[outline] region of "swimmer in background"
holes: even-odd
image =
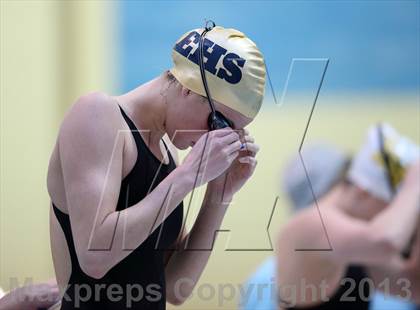
[[[325,195],[339,182],[345,178],[352,156],[337,146],[325,141],[315,141],[307,144],[302,148],[301,154],[304,159],[306,171],[303,168],[299,154],[294,154],[285,164],[281,169],[280,178],[280,187],[282,191],[287,197],[290,202],[292,215],[309,207],[314,203],[314,195],[318,200]],[[277,309],[276,294],[275,290],[270,289],[275,281],[276,265],[282,263],[276,260],[276,256],[270,255],[247,280],[244,291],[246,294],[241,298],[238,308],[242,310],[272,310]],[[386,309],[399,310],[414,310],[416,305],[392,296],[385,296],[382,292],[376,291],[372,299],[369,310],[382,310]],[[312,187],[308,183],[307,178],[310,178]]]
[[[292,218],[281,231],[276,242],[278,293],[279,309],[369,309],[371,295],[375,289],[383,290],[388,294],[402,297],[415,303],[420,303],[419,250],[418,238],[412,248],[410,257],[406,259],[402,254],[407,247],[414,234],[418,234],[420,208],[419,203],[420,173],[419,148],[388,125],[371,126],[368,131],[366,142],[353,159],[345,179],[336,184],[332,190],[311,207],[301,211]],[[296,288],[295,292],[286,291],[291,287]],[[390,184],[397,190],[391,191]],[[402,284],[400,279],[406,279]]]

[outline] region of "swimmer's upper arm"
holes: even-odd
[[[293,247],[293,250],[300,249],[311,249],[311,252],[299,252],[303,255],[318,255],[323,258],[344,264],[357,263],[364,264],[387,265],[391,263],[401,263],[397,253],[388,240],[378,231],[373,230],[369,222],[360,220],[352,217],[340,211],[333,208],[325,208],[321,209],[322,221],[315,207],[298,216],[289,223],[283,231],[286,235],[279,239],[281,242],[287,239],[287,243],[289,247]],[[312,251],[315,249],[324,249],[321,251]],[[325,251],[325,249],[330,249],[330,251]]]
[[[72,228],[72,232],[79,261],[83,270],[89,275],[96,276],[95,266],[99,265],[94,251],[89,250],[96,247],[109,247],[108,241],[95,238],[96,230],[108,215],[115,211],[118,200],[122,173],[122,157],[124,142],[118,132],[120,121],[118,114],[117,107],[109,102],[107,96],[96,93],[92,93],[78,99],[66,116],[60,128],[59,137],[59,149],[68,211]]]
[[[329,210],[324,216],[332,247],[332,257],[337,260],[346,263],[352,263],[386,265],[390,264],[393,259],[399,259],[395,254],[397,253],[389,241],[380,231],[373,229],[369,222],[352,217],[338,210]]]
[[[176,249],[174,250],[169,250],[164,253],[164,261],[165,267],[169,261],[171,257],[175,250],[182,249],[182,245],[183,239],[184,241],[188,234],[188,233],[184,224],[182,227],[182,229],[179,235],[179,238],[176,239],[174,243],[171,247],[168,248],[172,249]]]

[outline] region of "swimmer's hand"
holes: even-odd
[[[179,168],[182,169],[185,173],[193,175],[193,176],[196,181],[193,187],[197,187],[207,183],[219,176],[227,170],[238,156],[241,145],[239,134],[229,127],[212,131],[211,131],[201,136],[195,144]]]
[[[227,201],[231,200],[234,194],[239,191],[242,187],[252,175],[254,173],[257,163],[256,155],[259,151],[259,147],[255,142],[254,138],[250,135],[248,129],[239,130],[242,148],[240,148],[239,155],[232,163],[228,169],[221,175],[209,183],[209,189],[214,189],[218,192],[223,193],[222,201]]]

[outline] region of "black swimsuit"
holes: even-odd
[[[332,297],[330,297],[328,301],[317,305],[305,307],[288,307],[287,309],[301,310],[305,309],[306,310],[369,310],[370,300],[372,292],[367,281],[361,281],[368,277],[364,267],[356,265],[352,265],[347,268],[345,276],[342,279],[336,291]]]
[[[72,267],[71,274],[66,292],[62,300],[61,310],[74,309],[99,309],[103,310],[134,309],[166,309],[165,278],[165,272],[164,259],[165,249],[170,249],[180,232],[183,218],[183,203],[181,202],[162,224],[153,231],[146,240],[125,258],[116,265],[100,279],[95,279],[89,276],[82,271],[78,261],[72,236],[69,216],[61,211],[53,204],[54,212],[65,235],[70,255]],[[163,180],[176,166],[165,143],[165,148],[169,155],[169,164],[165,165],[158,160],[146,145],[134,124],[120,107],[121,112],[133,134],[136,144],[138,157],[133,168],[122,181],[116,210],[120,211],[135,204],[141,200]],[[91,294],[89,299],[89,290]]]

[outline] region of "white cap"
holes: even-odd
[[[398,189],[405,175],[407,167],[414,162],[420,157],[420,147],[407,138],[401,135],[387,123],[369,127],[363,146],[355,156],[348,173],[348,179],[357,186],[365,190],[375,197],[388,202],[392,199],[394,194]],[[382,148],[387,155],[390,169],[388,177],[387,165],[382,155],[381,148],[381,134],[383,138],[383,144]]]
[[[318,199],[329,191],[334,184],[344,176],[344,172],[349,160],[349,156],[339,148],[324,142],[318,142],[303,146],[300,157],[298,153],[288,161],[282,175],[284,191],[287,193],[295,209],[300,209],[308,206],[314,202],[315,198]]]

